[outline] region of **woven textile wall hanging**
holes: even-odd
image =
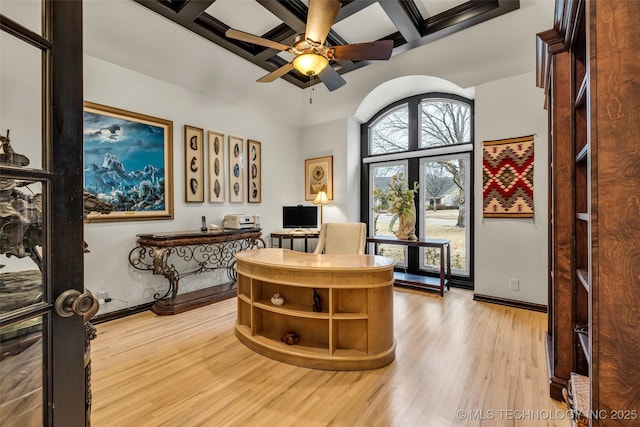
[[[534,139],[534,135],[483,142],[483,216],[497,218],[529,218],[534,216],[533,203]]]

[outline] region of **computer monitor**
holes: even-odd
[[[305,229],[318,227],[318,223],[317,206],[305,206],[300,205],[296,206],[283,206],[283,228]]]

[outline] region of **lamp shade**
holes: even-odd
[[[292,62],[294,68],[298,71],[305,75],[311,76],[316,75],[322,71],[328,64],[328,59],[321,55],[313,53],[303,53],[305,54],[298,55]]]
[[[312,202],[313,204],[326,205],[330,204],[330,201],[327,196],[326,192],[322,191],[320,191]]]

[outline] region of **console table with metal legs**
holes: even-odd
[[[261,237],[261,230],[257,228],[250,229],[226,229],[202,231],[186,231],[146,234],[139,234],[136,247],[129,254],[130,265],[136,269],[164,276],[168,282],[168,287],[165,293],[158,292],[154,296],[155,302],[152,307],[152,311],[159,315],[175,314],[228,298],[236,295],[236,285],[235,254],[243,250],[266,247]],[[179,294],[179,281],[184,277],[213,271],[225,268],[229,282],[186,293]],[[184,271],[179,270],[186,265],[190,268]]]
[[[439,280],[432,277],[400,272],[395,272],[395,284],[435,289],[439,290],[441,296],[443,296],[445,287],[450,290],[451,270],[450,240],[423,238],[416,240],[400,240],[392,236],[373,236],[366,239],[367,243],[374,243],[374,253],[377,254],[379,244],[387,244],[420,247],[437,248],[440,252],[440,269]]]

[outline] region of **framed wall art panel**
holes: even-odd
[[[244,202],[244,189],[243,182],[244,164],[243,139],[235,136],[228,136],[229,178],[229,202]]]
[[[315,158],[305,160],[305,200],[312,202],[320,191],[325,191],[329,200],[333,200],[333,156],[327,156],[323,157]]]
[[[247,140],[248,166],[248,202],[253,203],[261,203],[261,143],[254,140]]]
[[[224,177],[224,135],[213,131],[208,131],[208,165],[209,175],[208,186],[209,202],[225,202]]]
[[[204,137],[204,133],[203,129],[185,125],[184,128],[185,154],[185,202],[204,202]]]
[[[84,186],[86,191],[102,201],[110,204],[112,208],[110,213],[90,212],[86,218],[87,222],[173,219],[173,121],[85,101],[84,103],[83,122]]]

